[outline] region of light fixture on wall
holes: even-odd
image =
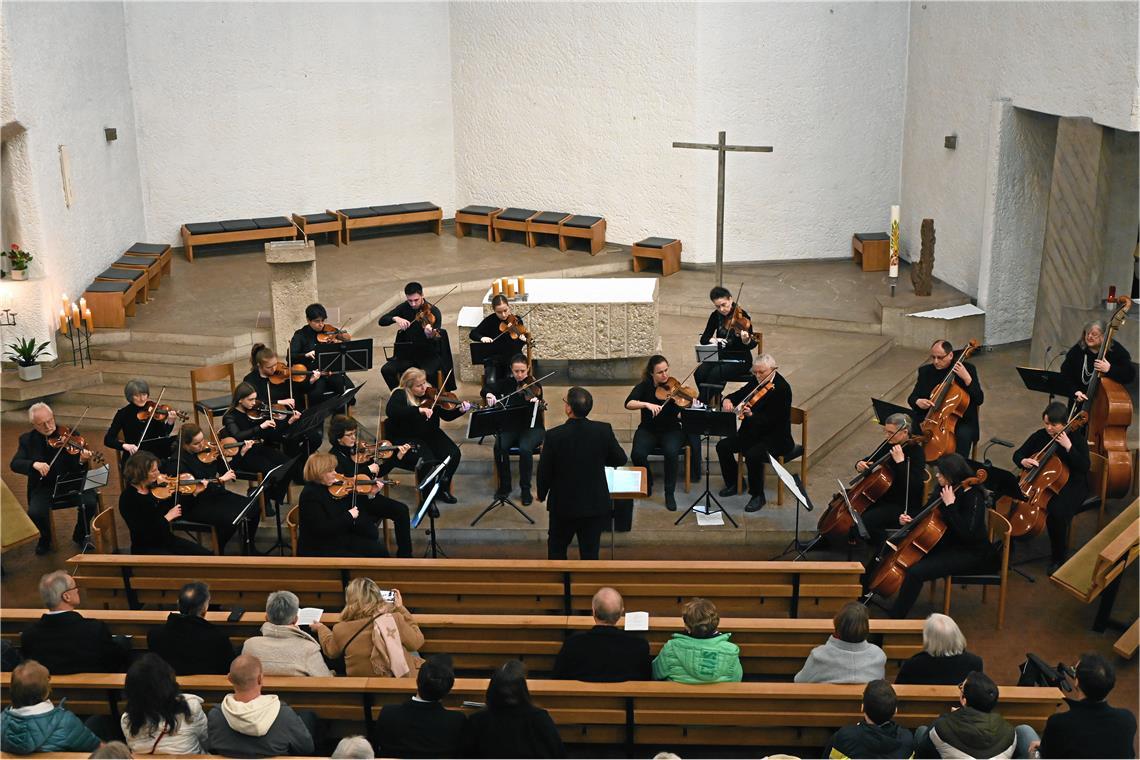
[[[104,128],[105,138],[107,142],[112,142],[117,140],[117,128]]]
[[[957,143],[957,134],[952,134],[945,136],[944,141],[944,148],[951,150],[955,150]]]

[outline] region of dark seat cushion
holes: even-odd
[[[131,287],[131,283],[127,281],[96,281],[86,288],[86,292],[104,293],[107,292],[125,292]]]
[[[248,231],[257,229],[257,226],[252,219],[235,219],[233,220],[226,220],[219,223],[226,232]]]
[[[301,215],[307,224],[315,224],[336,221],[337,217],[335,215],[327,213],[314,213]]]
[[[170,250],[171,246],[160,244],[152,244],[137,242],[124,252],[128,254],[145,255],[153,256],[156,255],[160,256]]]
[[[383,216],[404,214],[408,211],[404,204],[389,204],[387,205],[375,206],[371,207],[375,215]]]
[[[124,255],[114,262],[114,265],[123,265],[135,267],[149,267],[156,264],[155,259],[142,256]]]
[[[602,221],[602,217],[578,215],[575,215],[563,222],[563,225],[576,228],[589,228],[598,222]]]
[[[460,209],[458,213],[462,213],[474,215],[486,215],[499,210],[501,209],[498,207],[475,205],[471,205]]]
[[[291,220],[283,216],[274,216],[276,217],[256,218],[252,220],[258,229],[268,229],[286,227],[292,227]]]
[[[338,212],[351,219],[366,218],[378,215],[371,207],[356,207],[358,208],[340,209]]]
[[[228,410],[232,404],[232,400],[231,396],[227,394],[198,400],[195,407],[200,411],[216,416],[220,416]]]
[[[525,221],[536,214],[537,210],[519,208],[511,206],[498,215],[497,220],[516,221]]]
[[[438,206],[430,202],[412,202],[414,203],[403,204],[403,211],[406,213],[417,213],[440,210]]]
[[[856,233],[854,237],[862,241],[866,241],[870,240],[879,241],[889,240],[889,237],[887,233]]]
[[[133,281],[146,276],[145,270],[129,269],[124,269],[108,268],[96,277],[103,279],[112,279]]]
[[[546,224],[558,224],[569,215],[565,212],[542,212],[529,220],[533,223]]]
[[[205,223],[190,223],[185,225],[186,229],[193,235],[199,235],[221,233],[225,231],[221,224],[217,222],[209,222]]]
[[[656,237],[649,237],[634,244],[640,247],[651,248],[662,248],[667,245],[676,241],[674,238]]]

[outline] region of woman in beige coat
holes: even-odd
[[[323,653],[330,658],[344,657],[347,676],[390,676],[394,675],[387,647],[380,642],[374,647],[372,631],[374,623],[379,616],[390,615],[398,632],[407,670],[404,677],[415,678],[424,660],[417,654],[424,641],[424,637],[412,615],[403,605],[401,593],[394,589],[395,599],[392,603],[385,600],[378,585],[369,578],[359,577],[352,580],[346,589],[346,602],[338,623],[326,635],[323,631],[320,636]]]

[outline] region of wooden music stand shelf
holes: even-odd
[[[679,271],[682,248],[681,240],[661,237],[650,237],[633,244],[631,251],[633,262],[633,272],[640,272],[644,270],[649,260],[661,260],[662,276],[668,276]]]
[[[889,238],[887,233],[854,233],[852,240],[852,254],[854,262],[862,267],[863,272],[878,271],[885,271],[889,269]]]

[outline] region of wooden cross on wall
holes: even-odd
[[[718,136],[718,142],[714,144],[679,142],[673,142],[672,147],[677,148],[712,150],[718,151],[718,181],[717,204],[716,245],[716,277],[717,285],[723,286],[723,237],[726,152],[730,151],[741,152],[760,152],[769,153],[773,151],[773,146],[726,145],[726,131],[719,131]]]

